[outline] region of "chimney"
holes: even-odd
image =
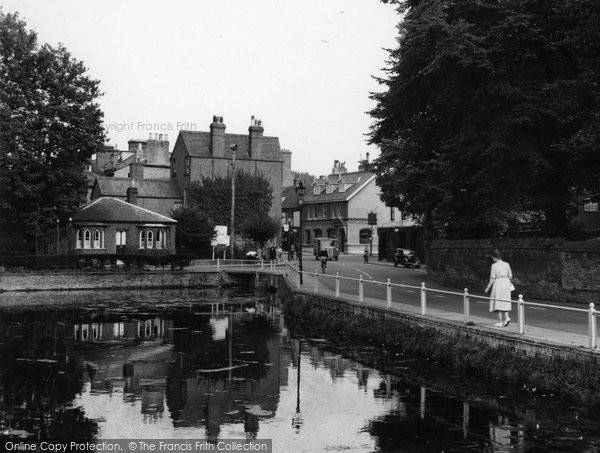
[[[130,172],[129,177],[135,180],[139,180],[144,179],[144,166],[142,162],[137,161],[130,164]]]
[[[127,195],[127,202],[134,205],[137,205],[138,192],[138,188],[133,186],[127,188],[126,197]]]
[[[210,150],[211,156],[216,157],[225,157],[225,131],[226,127],[223,121],[223,117],[215,115],[213,117],[213,121],[210,126]]]
[[[262,159],[263,157],[262,153],[263,135],[264,129],[261,120],[254,119],[254,117],[251,118],[255,121],[250,125],[249,129],[249,156],[253,159]]]

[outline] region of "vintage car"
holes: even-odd
[[[406,268],[420,268],[421,264],[419,259],[416,255],[414,251],[410,249],[397,248],[394,255],[394,266],[396,267],[400,265]]]

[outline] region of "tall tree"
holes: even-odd
[[[269,212],[272,202],[272,189],[268,180],[260,175],[255,175],[241,171],[236,171],[235,208],[235,232],[243,232],[245,222],[256,219],[269,219]],[[190,206],[204,214],[216,225],[230,225],[231,205],[231,176],[218,176],[214,178],[204,178],[200,184],[193,184],[190,188],[188,194]]]
[[[211,246],[211,242],[215,234],[213,222],[204,214],[200,212],[195,208],[180,208],[172,212],[172,217],[178,222],[177,226],[176,247],[178,253],[189,254],[194,254],[200,256],[210,256]]]
[[[567,234],[570,209],[577,196],[585,190],[599,188],[600,161],[596,154],[600,133],[600,86],[598,82],[600,55],[600,3],[589,0],[412,0],[393,1],[404,18],[400,25],[399,47],[390,51],[388,76],[379,80],[386,90],[371,95],[378,105],[370,112],[375,119],[369,141],[380,146],[382,154],[375,163],[384,201],[425,218],[443,233],[452,237],[501,235],[525,216],[542,217],[547,235]]]
[[[90,79],[83,64],[72,57],[63,46],[38,45],[36,36],[16,14],[5,14],[0,10],[0,234],[5,240],[0,243],[0,254],[21,239],[32,250],[34,235],[41,232],[47,225],[66,220],[85,198],[86,182],[83,171],[90,156],[102,148],[104,141],[102,122],[103,115],[96,101],[100,94],[97,81]]]

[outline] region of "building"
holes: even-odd
[[[203,178],[213,178],[217,176],[227,176],[231,170],[233,154],[232,146],[237,144],[236,159],[236,170],[264,176],[270,182],[273,192],[273,200],[270,212],[272,218],[281,218],[281,204],[284,175],[284,162],[287,166],[291,161],[291,153],[287,151],[282,152],[278,137],[263,136],[264,129],[260,120],[252,118],[247,135],[225,133],[226,126],[223,122],[223,117],[215,115],[208,131],[180,131],[171,156],[171,177],[176,183],[183,195],[184,205],[187,205],[187,195],[190,185],[197,182],[201,182]],[[286,174],[288,180],[292,172],[288,170]]]
[[[173,219],[141,207],[135,205],[137,188],[131,186],[127,193],[128,201],[110,197],[99,198],[86,205],[73,215],[67,230],[66,245],[69,253],[84,254],[133,254],[141,252],[148,253],[175,253],[176,226],[177,222]]]
[[[375,174],[364,170],[362,164],[358,172],[347,172],[345,163],[335,160],[331,175],[317,177],[306,191],[301,211],[302,219],[302,241],[304,246],[311,245],[315,237],[328,237],[338,239],[341,253],[362,254],[367,247],[371,253],[378,253],[379,238],[377,234],[378,228],[390,227],[395,220],[390,219],[402,218],[402,214],[395,208],[389,208],[380,200],[380,191],[375,182]],[[413,226],[418,223],[412,219],[403,219],[403,226]],[[293,211],[293,206],[285,209]]]
[[[97,176],[92,190],[91,201],[104,197],[109,197],[127,200],[127,192],[130,187],[136,187],[138,192],[135,204],[141,207],[166,216],[171,216],[174,210],[182,206],[183,201],[179,189],[174,181],[164,180],[151,180],[140,178],[127,178],[107,177]],[[132,168],[136,169],[141,167],[141,164],[133,164]]]
[[[574,223],[579,225],[587,237],[592,238],[596,238],[600,237],[600,211],[599,207],[600,203],[600,193],[593,193],[581,198],[578,204],[578,211],[573,220]]]

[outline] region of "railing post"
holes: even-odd
[[[388,277],[387,281],[386,290],[387,308],[389,308],[391,307],[392,297],[392,290],[391,281]]]
[[[336,298],[340,297],[340,281],[339,272],[336,272],[335,289],[335,296]]]
[[[314,292],[315,294],[318,293],[318,286],[319,288],[318,282],[318,278],[319,276],[317,271],[315,271],[315,275]]]
[[[358,300],[359,302],[363,302],[364,301],[363,282],[363,277],[364,276],[360,275],[359,280],[359,289]]]
[[[261,270],[264,270],[264,260],[262,259],[261,258],[260,265]]]
[[[518,297],[518,333],[520,334],[524,334],[525,316],[524,305],[523,300],[523,296],[520,294]]]
[[[595,304],[590,302],[589,307],[588,317],[589,345],[590,349],[596,349],[597,345],[597,334],[596,315]]]
[[[421,291],[421,314],[424,315],[426,314],[426,289],[425,284],[426,283],[422,282]]]
[[[220,260],[221,259],[217,258],[217,270],[219,273],[220,269]]]
[[[470,319],[470,308],[469,293],[467,288],[464,288],[463,300],[464,312],[465,324],[470,324],[471,320]]]

